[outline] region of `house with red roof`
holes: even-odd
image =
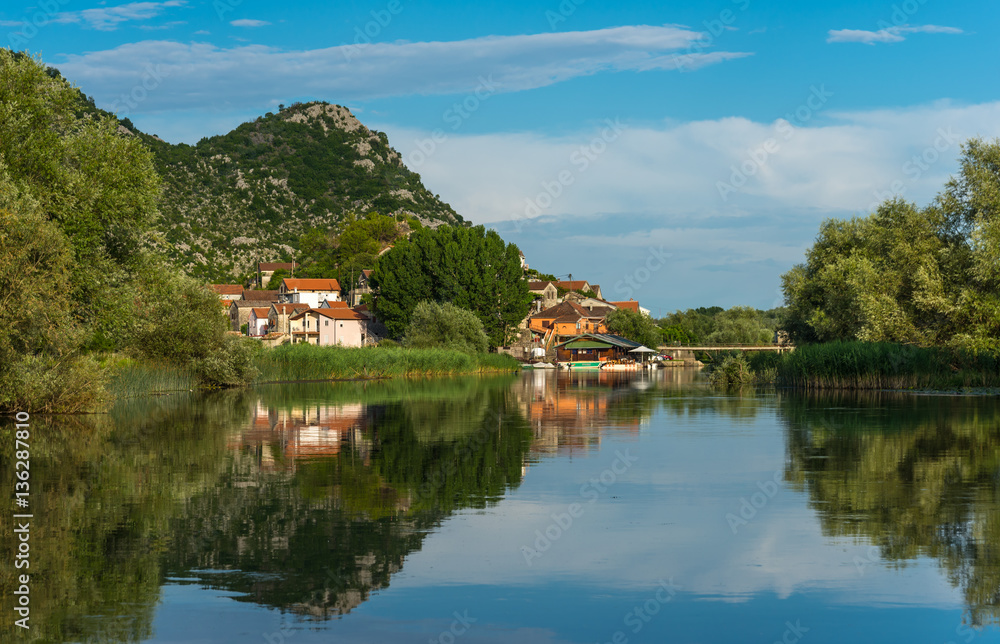
[[[289,317],[292,343],[307,343],[323,346],[363,347],[368,339],[367,317],[362,314],[347,307],[336,306],[331,308],[314,308]]]
[[[268,324],[269,308],[263,307],[252,307],[248,315],[248,335],[251,337],[262,337],[268,333]]]
[[[238,300],[242,298],[243,288],[241,285],[231,284],[211,284],[210,287],[218,296],[221,300],[226,301]]]
[[[341,287],[337,279],[315,278],[284,278],[278,292],[280,301],[287,303],[305,303],[316,309],[323,300],[336,301],[341,300]]]

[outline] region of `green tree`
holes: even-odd
[[[641,313],[626,309],[618,309],[609,313],[604,320],[609,333],[617,335],[641,344],[649,348],[655,349],[661,343],[661,334],[659,329],[651,318]]]
[[[156,217],[160,183],[148,148],[134,135],[120,133],[116,118],[98,113],[87,99],[54,71],[27,56],[0,49],[0,216],[5,221],[0,239],[0,327],[0,352],[4,368],[17,368],[13,386],[0,393],[0,407],[69,412],[100,409],[104,398],[104,375],[88,351],[127,351],[136,355],[194,363],[224,349],[224,334],[217,299],[202,285],[178,274],[147,249],[150,222]]]
[[[114,348],[127,320],[126,285],[136,264],[140,262],[149,225],[155,216],[160,183],[149,151],[136,137],[119,135],[117,119],[96,116],[82,94],[36,59],[0,49],[0,161],[7,165],[9,178],[24,194],[32,196],[45,218],[56,223],[69,242],[76,260],[69,275],[75,314],[92,331],[88,345],[100,348]]]
[[[687,342],[702,342],[715,330],[715,316],[723,311],[722,307],[714,306],[712,307],[701,307],[684,311],[678,310],[666,316],[659,321],[660,326],[665,328],[678,327],[678,333],[682,332],[687,338]]]
[[[772,342],[775,329],[767,325],[761,312],[751,307],[736,306],[720,313],[715,318],[715,330],[705,339],[709,344],[768,344]]]
[[[69,274],[73,264],[73,253],[69,242],[55,224],[46,220],[38,204],[12,185],[4,167],[0,163],[0,383],[0,410],[72,412],[90,410],[103,400],[104,379],[94,360],[80,354],[79,347],[86,333],[72,317]]]
[[[659,328],[663,342],[668,343],[690,344],[696,341],[695,337],[682,326],[675,324]]]
[[[280,289],[281,283],[286,277],[290,277],[289,271],[282,269],[278,269],[273,272],[271,277],[265,286],[265,290],[276,290]]]
[[[814,246],[807,252],[807,261],[783,276],[783,288],[789,308],[789,329],[797,339],[822,341],[858,339],[872,341],[931,343],[941,340],[947,332],[947,316],[953,306],[952,299],[946,292],[940,265],[944,244],[939,235],[941,220],[933,211],[920,211],[911,203],[896,199],[883,203],[870,217],[824,221]]]
[[[788,311],[788,329],[796,339],[809,340],[853,339],[928,344],[945,344],[979,350],[1000,351],[1000,143],[973,139],[963,144],[959,173],[950,179],[932,204],[922,209],[899,199],[885,201],[869,217],[824,222],[814,245],[807,253],[806,262],[785,274],[782,279]]]
[[[450,303],[439,304],[425,301],[418,304],[413,311],[405,336],[408,345],[417,348],[426,348],[437,347],[455,349],[469,353],[484,353],[489,349],[488,339],[482,323],[476,315],[470,311],[460,308]]]
[[[442,226],[436,229],[422,228],[414,231],[408,239],[401,239],[391,250],[380,257],[371,276],[371,283],[376,295],[373,299],[374,310],[393,337],[401,336],[409,324],[413,311],[420,301],[447,302],[474,312],[483,324],[492,347],[503,345],[511,338],[516,327],[528,312],[531,298],[520,264],[520,253],[515,245],[505,243],[495,231],[488,231],[482,226],[471,228],[457,228]]]

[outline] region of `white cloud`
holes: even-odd
[[[250,19],[238,19],[230,22],[230,25],[238,27],[246,27],[250,28],[266,26],[271,24],[270,22],[262,20]]]
[[[354,100],[392,95],[461,93],[474,90],[485,79],[491,79],[498,92],[518,91],[546,86],[574,78],[606,72],[691,69],[749,55],[739,52],[682,53],[703,34],[675,26],[628,26],[591,31],[509,36],[493,36],[450,42],[382,43],[361,46],[345,45],[315,50],[289,51],[257,45],[222,48],[206,43],[185,44],[171,41],[146,41],[122,45],[114,49],[69,56],[59,69],[98,98],[113,97],[129,90],[148,66],[162,68],[171,79],[171,91],[152,92],[140,108],[146,111],[204,108],[210,101],[244,104],[308,95]]]
[[[741,118],[629,126],[584,168],[581,145],[594,150],[604,125],[599,122],[572,135],[551,136],[535,133],[461,134],[437,124],[445,135],[424,158],[434,127],[416,131],[378,122],[367,124],[387,132],[392,143],[429,188],[471,221],[491,225],[523,249],[532,265],[544,271],[585,273],[618,299],[629,299],[629,291],[616,287],[648,256],[649,248],[663,246],[672,253],[669,272],[687,276],[665,293],[651,286],[634,294],[647,306],[750,304],[764,308],[779,305],[777,276],[801,260],[823,219],[863,214],[895,193],[923,205],[930,201],[956,169],[961,144],[967,137],[1000,137],[1000,102],[964,106],[942,102],[908,109],[821,113],[788,136],[785,122],[763,123]],[[722,199],[718,184],[734,184],[734,170],[746,173],[745,183]],[[764,159],[758,153],[770,139],[778,146]],[[586,258],[601,257],[596,264]]]
[[[167,0],[163,2],[137,2],[111,7],[106,7],[70,12],[62,12],[57,14],[52,18],[52,22],[62,24],[80,24],[85,27],[103,31],[113,31],[123,22],[148,20],[159,16],[167,8],[180,7],[186,5],[186,0]]]
[[[412,168],[461,212],[478,222],[510,221],[514,215],[589,216],[620,212],[708,217],[741,217],[762,207],[798,210],[863,211],[895,184],[909,198],[926,202],[954,170],[962,141],[972,136],[1000,136],[1000,102],[963,106],[942,102],[916,108],[818,114],[811,123],[798,128],[782,120],[766,124],[741,118],[623,127],[619,137],[606,143],[601,135],[607,126],[603,122],[571,135],[556,137],[533,133],[452,134],[442,127],[445,138],[426,156],[432,130],[409,130],[378,123]],[[723,198],[719,183],[733,187]]]
[[[849,42],[869,44],[901,42],[905,39],[904,34],[919,33],[960,34],[964,33],[961,29],[934,25],[914,26],[903,25],[884,28],[877,31],[873,31],[846,29],[828,31],[827,43],[840,43]]]

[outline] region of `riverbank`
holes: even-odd
[[[721,385],[767,384],[803,389],[901,390],[910,391],[948,393],[990,392],[1000,388],[1000,357],[990,353],[975,353],[943,347],[921,347],[888,343],[872,343],[855,341],[802,345],[792,352],[779,354],[760,352],[749,356],[741,354],[724,357],[713,369],[712,380]]]
[[[520,370],[522,365],[510,356],[495,354],[470,354],[455,350],[387,347],[342,348],[300,344],[286,345],[272,349],[258,347],[253,352],[244,386],[282,382],[310,382],[344,380],[359,380],[514,373]],[[101,396],[90,403],[77,401],[72,409],[47,408],[39,411],[62,413],[90,413],[104,411],[111,402],[204,389],[219,389],[219,383],[209,381],[194,367],[162,361],[152,361],[108,353],[97,360],[102,375]]]
[[[471,354],[449,349],[420,349],[393,347],[367,347],[361,348],[321,347],[305,344],[297,344],[262,350],[255,356],[254,365],[259,372],[253,383],[329,380],[343,380],[498,373],[517,372],[522,366],[508,355],[484,353]]]

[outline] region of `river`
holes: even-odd
[[[1000,407],[996,398],[878,393],[811,394],[777,389],[721,394],[693,369],[666,369],[647,374],[527,372],[511,376],[263,386],[249,391],[181,394],[119,403],[109,415],[31,417],[30,507],[0,515],[0,640],[299,643],[328,642],[552,643],[703,642],[1000,642]],[[18,512],[30,512],[30,631],[16,627],[20,569],[16,570]],[[14,499],[13,418],[0,419],[0,489]]]

